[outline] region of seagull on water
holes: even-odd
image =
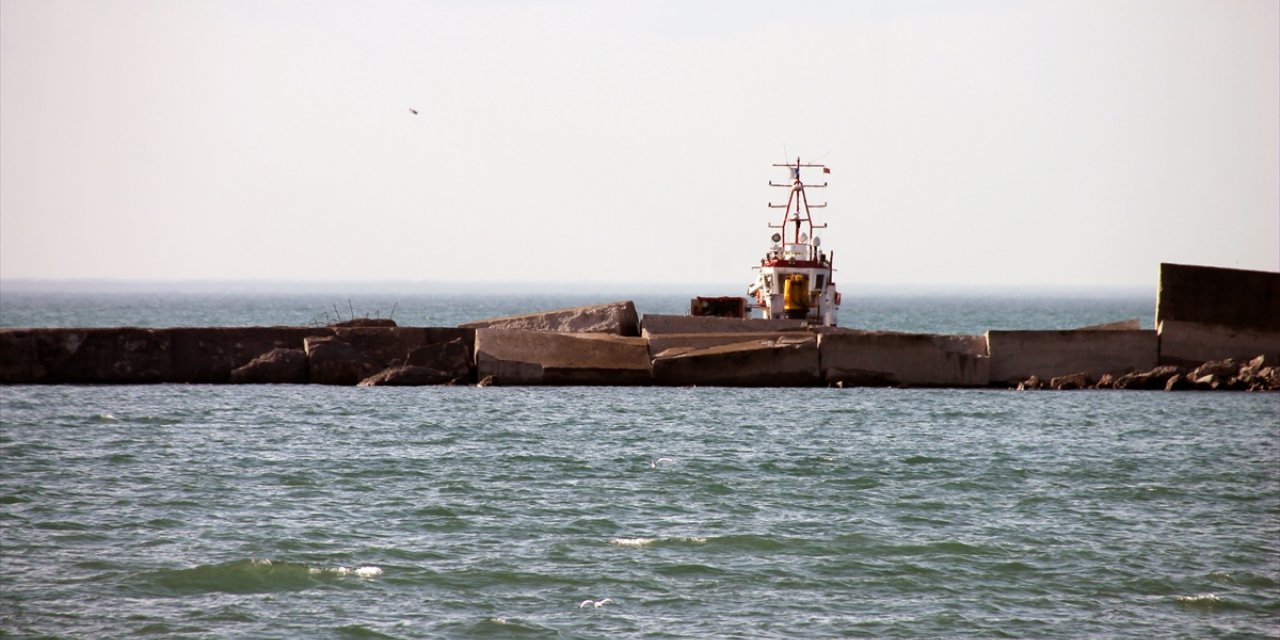
[[[660,463],[672,463],[675,461],[671,458],[667,457],[661,457],[656,459],[651,462],[651,468],[658,468]]]
[[[593,605],[595,609],[596,608],[602,608],[605,604],[615,602],[609,598],[605,598],[598,601],[594,601],[590,599],[585,600],[580,603],[579,608],[584,608],[589,605]]]

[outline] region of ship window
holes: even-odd
[[[824,282],[826,274],[820,273],[816,274],[815,281],[815,289],[820,290],[824,289],[825,282]]]

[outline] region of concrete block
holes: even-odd
[[[1140,320],[1136,318],[1131,319],[1087,326],[1076,328],[1075,330],[1083,331],[1087,330],[1094,331],[1135,330],[1141,330]]]
[[[985,340],[978,336],[959,336],[842,330],[819,335],[820,362],[824,381],[849,386],[982,387],[989,386],[990,373]]]
[[[805,336],[805,332],[761,332],[759,333],[661,333],[647,336],[651,358],[656,358],[664,352],[673,349],[680,349],[686,352],[695,349],[704,349],[722,345],[746,342],[773,341],[783,337]]]
[[[1177,365],[1192,365],[1207,361],[1263,355],[1280,356],[1280,273],[1164,263],[1160,265],[1160,283],[1156,308],[1156,328],[1159,333],[1159,358],[1162,363]]]
[[[990,358],[990,379],[992,383],[1016,383],[1034,376],[1045,380],[1076,373],[1084,373],[1092,379],[1100,379],[1104,373],[1122,374],[1128,372],[1151,370],[1157,363],[1157,339],[1154,331],[1142,330],[1081,331],[1077,330],[1013,331],[987,331],[987,339]]]
[[[1270,272],[1163,263],[1160,266],[1160,280],[1156,311],[1156,321],[1176,320],[1264,331],[1280,331],[1280,272]]]
[[[489,319],[458,325],[462,328],[477,329],[499,329],[533,331],[579,333],[598,333],[625,336],[639,336],[638,316],[633,301],[621,301],[611,303]]]
[[[775,320],[726,318],[713,316],[693,316],[650,314],[645,314],[640,324],[645,338],[663,334],[715,333],[774,333],[784,331],[804,331],[806,327],[804,320],[780,319]]]
[[[656,384],[672,386],[723,386],[780,387],[813,386],[821,383],[817,342],[816,336],[804,332],[791,336],[753,340],[700,348],[693,346],[668,348],[653,360],[653,377]]]
[[[653,382],[647,344],[643,338],[607,334],[565,333],[481,328],[476,331],[475,347],[477,379],[491,378],[491,383],[499,385],[645,385]]]
[[[7,329],[0,332],[0,359],[4,364],[0,368],[1,381],[8,383],[62,384],[136,384],[162,382],[171,379],[170,336],[164,329],[120,328],[67,328]]]
[[[1174,320],[1162,320],[1159,325],[1159,354],[1161,363],[1174,365],[1191,366],[1204,362],[1231,358],[1246,359],[1261,355],[1280,358],[1280,332],[1259,331],[1242,328]]]
[[[38,382],[35,378],[34,367],[36,363],[35,346],[35,340],[32,330],[20,329],[0,329],[0,384],[28,384]]]

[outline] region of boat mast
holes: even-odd
[[[770,181],[768,185],[775,187],[790,188],[788,200],[785,204],[768,203],[769,208],[781,208],[785,210],[780,224],[769,224],[770,228],[786,229],[786,222],[792,222],[794,226],[791,243],[799,244],[812,239],[814,228],[827,228],[825,223],[818,225],[813,222],[809,208],[824,208],[828,203],[810,204],[807,199],[805,188],[824,188],[829,185],[825,182],[820,185],[805,185],[800,176],[800,168],[821,168],[824,174],[831,171],[823,164],[802,164],[798,156],[795,163],[772,164],[776,167],[786,167],[791,170],[792,184],[781,184]],[[801,226],[807,226],[807,240],[801,240]]]

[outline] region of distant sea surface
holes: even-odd
[[[5,289],[0,284],[0,327],[53,327],[292,326],[321,325],[357,317],[393,318],[401,326],[449,326],[492,317],[625,300],[633,300],[640,314],[688,314],[691,294],[666,294],[615,292],[597,293],[323,293],[307,292],[205,293],[129,291],[41,291],[28,287]],[[838,316],[840,326],[882,330],[932,333],[979,334],[992,329],[1067,329],[1138,318],[1143,328],[1154,328],[1155,294],[1055,295],[937,294],[924,295],[846,294]]]
[[[840,389],[377,387],[154,385],[156,386],[0,386],[0,637],[327,638],[1067,638],[1094,637],[1274,638],[1280,635],[1280,394],[1166,392]],[[624,298],[634,299],[642,313],[684,313],[688,296],[369,297],[318,295],[8,293],[0,297],[0,324],[7,326],[222,326],[322,324],[335,316],[390,314],[403,326],[448,326],[472,319]],[[990,328],[1066,328],[1136,317],[1150,328],[1152,299],[935,297],[847,299],[840,323],[865,328],[975,334]]]

